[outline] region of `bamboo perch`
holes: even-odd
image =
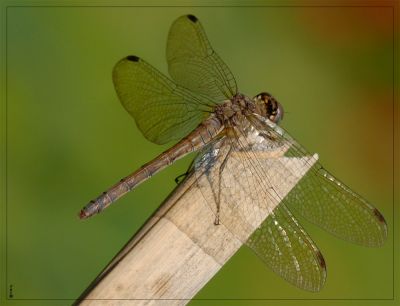
[[[224,225],[214,225],[214,214],[205,200],[199,187],[207,182],[204,175],[196,180],[195,176],[190,176],[175,189],[155,213],[133,237],[76,301],[74,305],[185,305],[218,271],[235,253],[242,246],[242,242],[230,231]],[[263,167],[269,171],[269,181],[276,179],[279,187],[279,193],[282,199],[296,185],[298,181],[318,159],[318,154],[312,156],[296,158],[277,156],[261,159],[267,164]],[[262,211],[265,215],[262,220],[248,220],[251,226],[247,227],[243,237],[249,237],[252,233],[268,215],[269,211]],[[242,205],[253,205],[250,198],[247,203],[238,203]],[[280,203],[276,202],[269,206],[274,207]],[[281,176],[273,175],[277,170]],[[282,176],[289,179],[281,180]]]

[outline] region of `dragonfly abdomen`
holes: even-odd
[[[90,201],[81,211],[79,216],[82,220],[100,212],[124,195],[149,178],[163,169],[170,165],[177,160],[192,152],[199,150],[206,145],[218,135],[222,128],[221,122],[215,117],[210,117],[201,124],[192,132],[174,146],[161,154],[157,157],[140,168],[128,176],[122,179],[112,187],[103,193],[94,200]]]

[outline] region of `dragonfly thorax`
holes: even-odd
[[[241,124],[245,116],[256,111],[256,106],[254,102],[249,98],[241,94],[237,94],[229,100],[223,102],[216,107],[215,112],[218,118],[224,123],[229,122],[233,125],[237,125]]]

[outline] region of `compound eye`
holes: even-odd
[[[272,115],[273,115],[275,111],[276,114],[276,107],[273,100],[270,97],[268,100],[264,101],[266,106],[267,114],[271,116]]]
[[[272,95],[266,92],[263,92],[261,93],[256,96],[258,100],[265,102],[269,101],[271,99]]]

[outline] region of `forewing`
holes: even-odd
[[[214,101],[218,103],[233,96],[237,93],[237,86],[233,75],[227,66],[212,48],[208,40],[200,21],[193,15],[184,15],[175,20],[170,29],[167,44],[167,58],[169,73],[172,78],[179,84],[195,92],[209,96]]]
[[[140,130],[147,139],[158,144],[163,144],[173,140],[181,139],[194,129],[208,114],[212,109],[213,103],[207,97],[193,94],[186,89],[176,84],[143,60],[135,56],[129,56],[119,61],[115,66],[113,72],[113,80],[116,91],[121,102],[125,109],[131,114]]]
[[[384,218],[380,212],[363,198],[357,194],[327,171],[319,162],[315,162],[307,173],[285,198],[284,202],[288,207],[301,215],[311,222],[340,238],[361,245],[374,247],[382,245],[386,239],[387,235],[387,226]],[[277,143],[285,143],[290,149],[286,151],[285,156],[292,157],[298,157],[310,155],[306,149],[291,137],[288,133],[278,126],[270,121],[258,117],[256,120],[264,125],[264,130],[275,137]],[[256,125],[259,123],[253,121]]]
[[[354,192],[323,168],[321,164],[317,163],[311,170],[308,175],[304,176],[297,186],[295,187],[285,200],[288,206],[313,223],[323,228],[329,232],[342,239],[358,244],[371,247],[377,247],[383,245],[387,237],[387,226],[384,218],[380,212],[359,195]]]
[[[259,133],[253,127],[246,131],[236,131],[238,135],[237,139],[231,139],[227,138],[213,146],[209,146],[195,161],[195,168],[198,184],[203,196],[216,216],[219,207],[219,221],[224,226],[240,240],[245,243],[275,272],[293,284],[303,289],[317,291],[322,287],[326,276],[325,265],[321,254],[317,248],[283,204],[279,204],[285,196],[307,170],[307,162],[311,157],[292,159],[283,156],[288,148]]]

